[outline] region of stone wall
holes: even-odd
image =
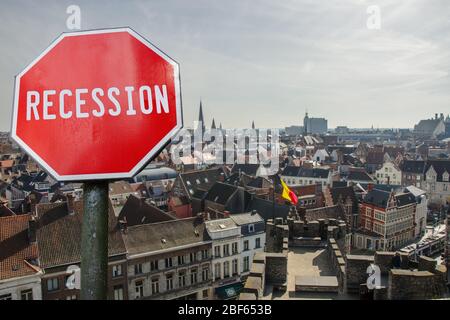
[[[437,266],[435,260],[424,256],[420,256],[417,262],[409,260],[408,255],[401,253],[401,267],[398,269],[392,269],[392,260],[395,256],[395,252],[376,252],[374,256],[351,255],[347,255],[346,272],[346,288],[348,293],[356,293],[360,287],[367,290],[366,283],[367,278],[366,269],[372,262],[380,268],[382,284],[380,288],[373,289],[373,300],[379,300],[426,299],[439,298],[444,296],[447,292],[445,281],[446,268],[442,265]]]
[[[287,287],[287,267],[288,257],[286,253],[266,253],[265,279],[266,283],[274,285],[276,287]]]
[[[267,283],[275,288],[283,289],[287,289],[287,258],[288,260],[287,252],[283,253],[276,253],[260,252],[255,254],[249,276],[248,276],[244,286],[239,297],[239,300],[257,300],[261,298],[264,293],[264,289]]]
[[[287,219],[287,223],[289,232],[289,237],[291,245],[298,246],[311,246],[314,242],[318,246],[325,244],[328,238],[341,239],[345,239],[347,228],[346,224],[343,220],[339,220],[332,218],[321,219],[309,221],[300,219],[298,216],[292,216]],[[318,238],[325,242],[323,244],[317,241]],[[315,241],[306,241],[308,238]]]
[[[382,274],[386,274],[387,276],[388,272],[392,269],[392,260],[395,256],[395,252],[379,251],[377,251],[374,256],[374,263],[379,267]],[[401,258],[401,268],[403,269],[407,269],[410,267],[410,263],[408,255],[409,254],[403,253],[400,254]]]
[[[426,299],[430,299],[441,298],[446,292],[446,288],[443,279],[443,275],[434,273],[427,271],[415,271],[399,269],[394,269],[390,271],[388,291],[388,299],[393,300],[403,300]]]
[[[271,218],[266,223],[266,247],[265,251],[270,252],[282,253],[284,249],[287,249],[285,243],[287,243],[289,235],[289,229],[288,225],[284,224],[282,219],[281,221],[276,219],[275,224]]]
[[[370,264],[374,262],[374,257],[365,255],[347,255],[346,259],[345,276],[345,288],[348,293],[359,293],[361,284],[365,284],[367,280],[367,276],[366,272],[367,268]]]
[[[345,277],[346,279],[345,272],[346,272],[345,265],[345,261],[344,256],[336,242],[337,241],[333,238],[328,239],[327,248],[328,255],[331,262],[332,267],[338,280],[339,288],[339,292],[345,292]]]

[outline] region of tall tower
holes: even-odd
[[[203,114],[202,105],[202,101],[200,100],[199,113],[199,115],[198,120],[200,124],[201,122],[202,129],[204,133],[205,128],[205,124]]]
[[[309,120],[308,111],[306,110],[304,119],[303,123],[304,127],[304,132],[306,136],[308,134],[309,124]]]
[[[216,129],[216,126],[214,118],[213,118],[211,126],[211,129]]]

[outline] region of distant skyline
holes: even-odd
[[[212,118],[226,128],[250,127],[253,120],[257,127],[283,127],[302,124],[305,110],[311,117],[327,117],[329,129],[344,125],[353,128],[412,128],[419,120],[434,117],[435,113],[450,114],[450,1],[446,0],[282,0],[254,0],[212,1],[208,0],[126,1],[21,1],[3,0],[0,15],[0,131],[8,131],[10,126],[14,77],[62,32],[68,32],[66,8],[70,5],[78,5],[81,9],[81,28],[88,29],[127,26],[133,28],[180,63],[184,121],[186,126],[192,126],[198,115],[199,103],[202,99],[206,126],[210,126]],[[366,26],[368,17],[367,7],[377,5],[380,9],[380,29],[370,29]]]

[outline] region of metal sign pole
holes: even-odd
[[[81,300],[107,300],[107,294],[108,241],[108,181],[89,181],[84,184],[83,191],[84,207],[82,231],[81,252]]]

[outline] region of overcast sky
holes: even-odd
[[[344,125],[352,127],[412,127],[419,119],[431,117],[435,113],[450,113],[450,0],[273,0],[261,1],[253,0],[103,1],[33,1],[1,0],[0,25],[0,130],[9,130],[12,104],[14,76],[45,49],[62,32],[69,31],[66,26],[66,8],[73,3],[81,7],[81,29],[130,26],[180,63],[185,124],[190,126],[197,116],[199,100],[203,101],[205,118],[208,126],[213,117],[225,127],[249,127],[253,119],[257,127],[281,127],[300,124],[307,108],[310,115],[328,118],[329,127]],[[367,8],[371,5],[380,6],[381,26],[379,30],[367,28]]]

